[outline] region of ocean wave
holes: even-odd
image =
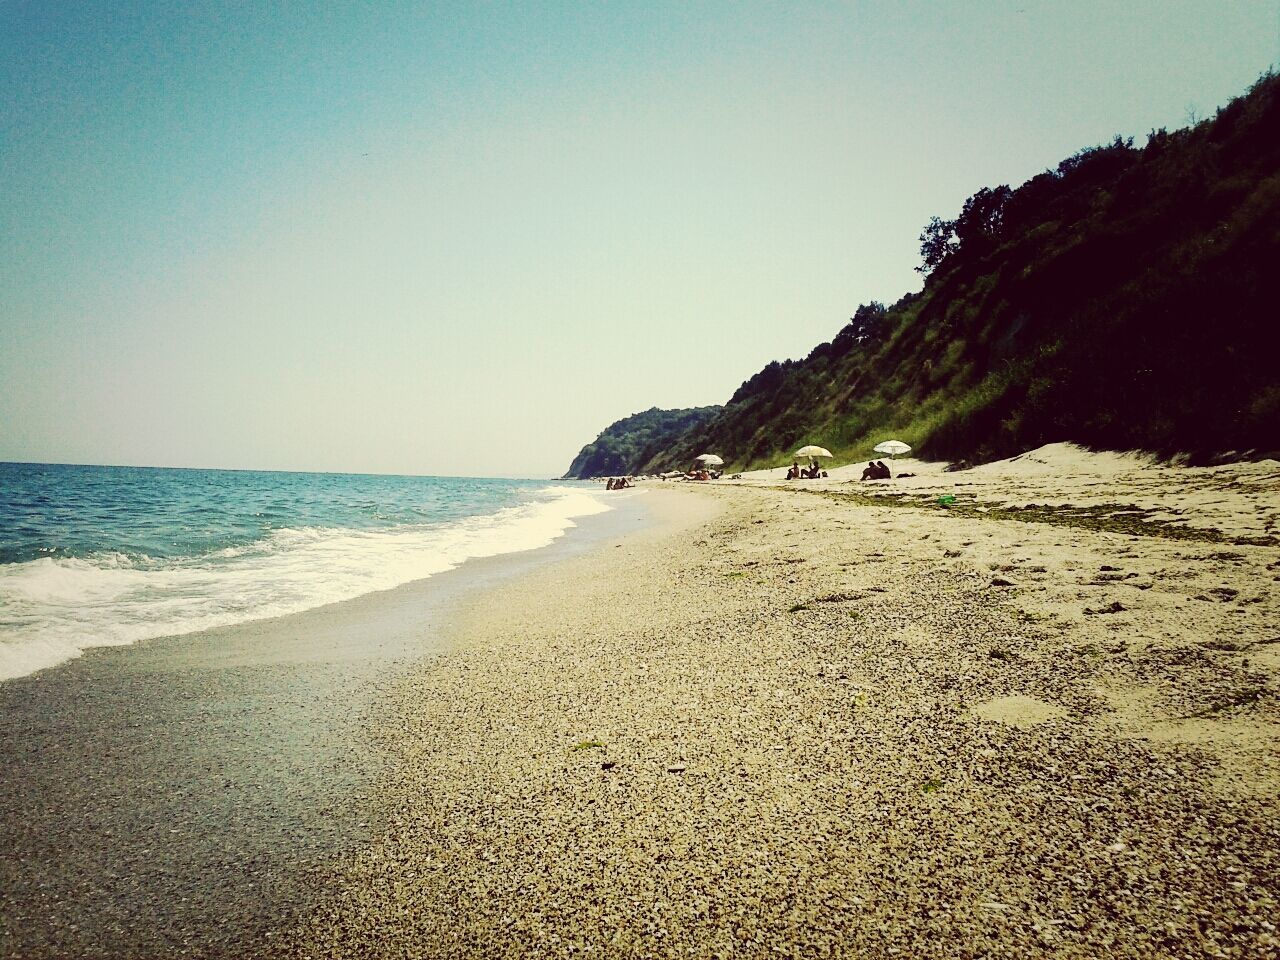
[[[73,658],[90,647],[128,644],[150,638],[183,634],[236,623],[293,613],[433,576],[470,560],[547,546],[575,526],[574,520],[611,509],[597,491],[550,486],[535,493],[536,499],[490,513],[447,522],[369,529],[309,527],[280,528],[261,540],[198,557],[159,559],[108,551],[82,558],[45,558],[0,566],[0,680],[22,676]]]

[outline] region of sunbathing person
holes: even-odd
[[[791,480],[798,479],[801,474],[800,468],[798,462],[793,462],[786,475],[786,480]]]
[[[859,479],[864,480],[889,479],[891,475],[888,467],[879,461],[870,461]]]

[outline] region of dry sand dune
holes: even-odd
[[[1280,461],[1266,460],[1209,467],[1182,467],[1160,462],[1151,457],[1134,453],[1092,452],[1071,444],[1057,442],[1009,459],[948,473],[947,464],[906,458],[882,460],[892,467],[894,480],[859,482],[866,461],[830,469],[826,480],[793,482],[812,489],[848,489],[850,480],[859,493],[869,496],[929,498],[953,494],[961,506],[1013,509],[1074,508],[1097,517],[1118,516],[1136,522],[1146,522],[1218,532],[1227,540],[1280,538]],[[755,484],[784,482],[785,465],[776,469],[744,473],[743,482]]]
[[[1037,459],[918,481],[928,500],[869,502],[829,484],[654,491],[668,522],[594,556],[547,568],[476,603],[456,623],[457,651],[410,680],[390,698],[383,735],[400,759],[382,792],[392,828],[321,881],[328,905],[292,935],[284,952],[302,956],[852,956],[1255,957],[1277,955],[1280,899],[1280,604],[1280,547],[1218,542],[1257,533],[1276,480],[1266,465],[1190,473],[1098,457],[1094,475],[1113,478],[1103,502],[1181,502],[1198,539],[1174,538],[1148,518],[1136,531],[1100,528],[1088,514],[1067,522],[938,506],[931,485],[978,477],[983,503],[1049,502],[1062,465]],[[1200,486],[1216,491],[1212,515],[1192,514]],[[1056,496],[1078,503],[1086,481]]]

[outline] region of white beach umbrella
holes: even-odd
[[[806,457],[811,459],[816,458],[833,458],[833,454],[825,448],[813,445],[807,445],[796,451],[795,457],[800,458]]]
[[[723,465],[724,462],[722,458],[714,454],[703,454],[694,459],[699,462],[712,466],[718,466]]]
[[[913,449],[909,445],[901,441],[895,440],[888,440],[876,445],[873,450],[878,453],[890,455],[892,457],[910,452]]]

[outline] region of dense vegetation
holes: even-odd
[[[818,443],[849,459],[864,459],[878,440],[899,437],[928,457],[977,461],[1005,456],[1049,442],[1069,440],[1097,448],[1140,449],[1204,460],[1223,454],[1254,455],[1280,450],[1280,330],[1280,76],[1266,75],[1249,92],[1190,129],[1153,131],[1141,149],[1122,139],[1078,153],[1014,189],[1002,185],[975,193],[955,220],[933,219],[920,237],[925,288],[888,307],[875,303],[859,307],[848,325],[802,360],[771,363],[742,384],[718,416],[689,430],[637,464],[643,471],[686,464],[697,453],[713,448],[738,468],[778,464],[801,443]]]
[[[615,422],[581,450],[565,475],[565,479],[628,475],[640,473],[642,466],[672,447],[680,437],[704,424],[721,411],[719,405],[698,408],[665,410],[653,408]]]

